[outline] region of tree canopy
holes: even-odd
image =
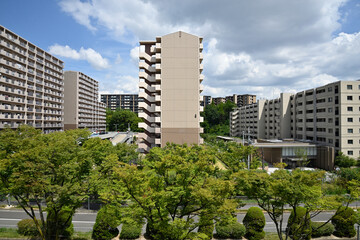
[[[109,131],[127,131],[130,125],[130,129],[135,132],[140,132],[143,130],[139,128],[138,127],[138,123],[142,121],[142,119],[137,116],[137,114],[129,110],[119,109],[113,111],[109,109],[107,109],[106,114],[106,120],[107,126]]]
[[[225,102],[227,103],[220,103],[216,105],[213,103],[205,107],[204,110],[205,111],[200,114],[204,117],[204,121],[201,126],[204,128],[204,133],[209,133],[221,135],[229,135],[229,115],[230,113],[236,106],[237,105],[230,101]]]

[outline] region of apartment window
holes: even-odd
[[[348,123],[349,122],[353,122],[353,118],[347,118]]]
[[[331,144],[333,143],[333,139],[328,139],[328,143]]]
[[[333,133],[333,129],[331,128],[329,128],[328,131],[328,133]]]
[[[331,118],[329,118],[328,121],[328,123],[333,123],[333,119]]]
[[[332,87],[328,87],[328,92],[332,92]],[[359,84],[359,88],[360,90],[360,86]]]
[[[347,96],[347,100],[352,101],[353,99],[353,97],[351,96]]]
[[[352,139],[348,139],[347,143],[348,141],[348,144],[353,144],[353,140]]]
[[[348,128],[350,129],[347,129],[348,134],[349,133],[353,133],[353,129],[352,128]]]
[[[353,111],[353,107],[347,107],[347,111]]]
[[[347,89],[350,90],[352,90],[352,85],[347,85]]]
[[[332,112],[333,109],[332,108],[328,108],[328,112]]]
[[[348,153],[348,155],[353,155],[353,151],[349,150]]]
[[[333,98],[332,100],[332,97],[329,97],[328,100],[328,102],[332,102]]]

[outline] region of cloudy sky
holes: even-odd
[[[204,37],[204,95],[219,96],[248,93],[255,94],[260,98],[268,98],[277,97],[280,92],[294,92],[318,86],[338,80],[360,80],[360,0],[183,0],[30,0],[1,0],[0,24],[45,50],[55,55],[65,61],[65,70],[74,70],[83,72],[99,81],[101,93],[137,93],[138,71],[138,40],[152,40],[156,37],[180,30]]]

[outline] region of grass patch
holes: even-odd
[[[16,239],[16,238],[20,239],[18,238],[24,238],[24,236],[18,233],[17,234],[17,229],[13,228],[0,228],[0,238],[12,238]]]
[[[264,240],[279,240],[278,234],[275,232],[266,232],[265,235]],[[285,234],[283,234],[283,238],[285,239]]]
[[[24,236],[18,233],[17,234],[17,229],[13,228],[0,228],[0,239],[2,238],[21,239],[28,238]],[[71,239],[74,240],[91,240],[91,232],[75,232],[72,237]]]

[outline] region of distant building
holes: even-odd
[[[105,104],[98,101],[99,94],[98,93],[98,82],[90,77],[80,72],[74,71],[66,71],[64,81],[65,82],[64,89],[65,100],[64,103],[65,108],[64,119],[64,126],[65,130],[70,129],[83,128],[87,128],[91,131],[96,132],[105,132],[106,128],[106,119]]]
[[[226,101],[227,100],[223,97],[215,97],[217,98],[212,98],[212,102],[216,105],[220,104],[221,103],[225,103]]]
[[[210,96],[202,96],[203,100],[201,102],[201,106],[205,107],[210,104],[212,103],[212,97]]]
[[[250,105],[251,104],[256,103],[256,95],[245,94],[241,95],[233,94],[234,95],[223,97],[217,97],[212,99],[214,104],[216,105],[220,103],[224,103],[228,101],[232,102],[238,106],[236,107],[241,107],[246,105]]]
[[[334,147],[335,152],[340,152],[357,159],[360,155],[360,81],[338,81],[320,87],[299,92],[295,94],[282,93],[279,99],[265,100],[261,100],[254,104],[241,107],[232,112],[230,116],[231,136],[242,136],[243,134],[252,138],[275,139],[293,138],[293,139],[312,142],[326,146]]]
[[[160,37],[157,37],[155,41],[140,41],[139,66],[139,98],[143,99],[143,102],[139,103],[139,116],[145,121],[139,123],[139,127],[144,129],[144,133],[139,133],[139,149],[144,152],[149,152],[152,147],[163,147],[168,142],[180,144],[199,144],[204,142],[200,135],[203,131],[200,124],[203,120],[199,113],[204,109],[200,105],[201,98],[200,94],[203,90],[201,83],[204,77],[202,74],[203,66],[202,62],[203,58],[202,50],[203,50],[202,38],[180,31]]]
[[[40,129],[45,133],[63,130],[63,84],[63,61],[62,61],[0,25],[0,123],[0,130],[6,127],[15,128],[24,124]]]
[[[133,112],[138,113],[138,106],[139,101],[138,94],[101,94],[101,102],[103,102],[106,106],[106,108],[108,108],[112,110],[121,109],[129,110]]]

